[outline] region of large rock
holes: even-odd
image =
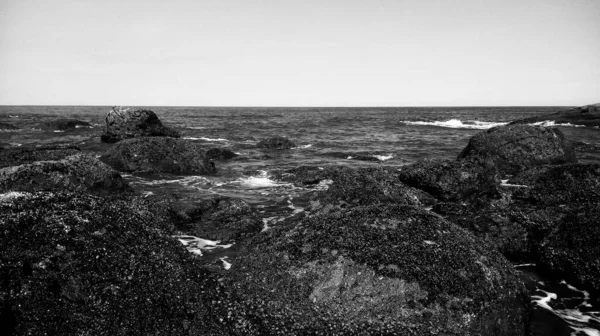
[[[458,159],[477,159],[492,160],[496,165],[500,173],[511,175],[538,165],[568,163],[577,161],[573,146],[560,130],[553,128],[545,128],[540,126],[520,125],[508,125],[495,127],[477,134],[471,138],[466,148],[459,154]]]
[[[11,124],[0,122],[0,130],[15,130],[19,129],[19,128]]]
[[[125,193],[132,191],[131,187],[124,181],[119,173],[93,156],[84,154],[79,154],[56,161],[40,161],[18,166],[7,167],[0,169],[0,192],[17,191],[73,191],[88,192],[101,195]]]
[[[120,141],[116,144],[100,157],[101,160],[120,171],[131,172],[164,172],[184,174],[212,174],[216,172],[215,164],[206,156],[205,151],[198,145],[188,140],[165,137],[143,137]]]
[[[82,152],[79,147],[71,145],[49,145],[45,146],[32,148],[12,148],[3,150],[0,156],[0,168],[11,166],[14,166],[31,163],[37,161],[44,161],[59,160]]]
[[[128,107],[115,106],[111,110],[105,117],[106,127],[104,132],[101,137],[101,142],[113,143],[124,139],[147,136],[155,136],[180,137],[178,132],[163,125],[154,112],[150,110]]]
[[[88,122],[82,121],[75,119],[69,119],[63,118],[57,119],[51,121],[43,122],[36,127],[45,131],[62,131],[73,130],[77,128],[84,127],[88,128],[92,127]]]
[[[276,136],[278,137],[274,137],[261,140],[256,146],[257,148],[278,149],[289,149],[297,146],[292,142],[292,141],[284,137]]]
[[[42,192],[33,194],[13,193],[0,196],[0,289],[0,316],[3,332],[12,335],[225,335],[210,306],[218,301],[219,284],[204,270],[200,268],[195,257],[162,229],[166,219],[155,216],[152,204],[134,198],[120,199],[109,199],[77,194],[58,194]]]
[[[451,160],[438,160],[424,159],[413,164],[401,167],[399,177],[401,181],[410,186],[421,189],[444,201],[454,201],[463,199],[473,194],[483,192],[493,188],[500,183],[495,165],[491,161],[483,162],[464,160],[459,161]]]
[[[295,335],[310,334],[369,335],[526,335],[529,316],[529,298],[511,265],[499,254],[468,233],[434,214],[414,207],[389,204],[364,206],[308,217],[298,224],[270,230],[253,238],[232,261],[231,275],[224,278],[224,283],[232,292],[227,303],[228,322],[237,334],[252,335]]]
[[[226,160],[234,158],[238,156],[238,154],[236,154],[231,150],[227,148],[222,148],[214,147],[216,148],[211,148],[206,151],[206,153],[207,157],[211,160]]]
[[[556,124],[563,124],[580,125],[592,127],[600,127],[600,103],[596,104],[578,107],[550,114],[522,119],[514,121],[510,124],[526,124],[546,122],[553,122]]]

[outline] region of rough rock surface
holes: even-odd
[[[266,139],[261,140],[256,146],[257,148],[278,149],[289,149],[297,146],[293,142],[285,137],[281,137],[277,136],[279,137],[274,137]]]
[[[42,123],[36,127],[45,131],[60,131],[73,130],[79,127],[93,127],[87,122],[74,119],[67,119],[61,118],[63,119],[58,119]]]
[[[0,122],[0,130],[15,130],[19,129],[19,128],[13,125],[6,123]]]
[[[445,201],[454,201],[463,199],[473,194],[483,192],[493,188],[500,183],[495,165],[491,161],[485,162],[463,160],[459,161],[451,160],[438,160],[424,159],[413,164],[401,167],[399,177],[401,181],[410,186],[424,190],[439,199]]]
[[[37,161],[42,161],[59,160],[82,152],[79,147],[71,145],[53,145],[51,146],[46,146],[31,148],[12,148],[3,150],[0,156],[0,168],[30,163]]]
[[[58,194],[44,192],[32,194],[13,193],[0,198],[0,275],[0,320],[4,332],[12,335],[226,335],[212,313],[211,302],[217,302],[219,285],[207,272],[199,267],[193,255],[185,250],[179,242],[168,237],[162,227],[164,220],[153,215],[152,204],[136,199],[110,199],[78,194]]]
[[[130,107],[115,106],[111,110],[105,117],[106,127],[104,132],[101,137],[101,142],[113,143],[125,139],[146,136],[153,136],[180,137],[180,134],[176,131],[163,125],[154,112],[149,110]]]
[[[515,174],[519,172],[538,165],[570,163],[577,161],[573,145],[563,134],[559,129],[517,124],[495,127],[477,134],[471,138],[468,145],[459,155],[458,159],[482,159],[494,161],[500,173],[507,175]]]
[[[573,125],[582,125],[592,127],[600,127],[600,102],[599,104],[595,104],[578,107],[546,115],[539,116],[517,120],[512,122],[511,124],[527,124],[548,121],[552,121],[558,124],[564,124],[569,123]]]
[[[127,139],[117,143],[101,156],[101,160],[119,171],[132,172],[164,172],[186,174],[212,174],[216,172],[214,164],[206,155],[204,150],[198,145],[188,140],[165,137],[142,137],[140,138]]]
[[[79,154],[57,161],[40,161],[18,166],[7,167],[0,169],[0,192],[17,191],[76,191],[89,192],[101,195],[125,193],[132,191],[131,187],[123,180],[120,174],[91,155]]]
[[[350,334],[379,335],[526,335],[529,315],[529,298],[511,265],[499,254],[465,231],[430,212],[413,207],[388,204],[375,204],[306,217],[301,223],[269,230],[252,238],[234,260],[230,275],[224,279],[225,286],[232,291],[227,304],[228,322],[238,334],[253,335]]]
[[[237,154],[236,154],[231,150],[227,148],[211,148],[206,151],[206,156],[211,160],[226,160],[234,158],[238,156]]]

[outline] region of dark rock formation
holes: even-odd
[[[467,146],[459,155],[458,159],[478,159],[493,160],[501,174],[514,174],[532,167],[545,164],[558,164],[576,162],[576,156],[571,142],[565,138],[562,132],[555,128],[548,128],[525,125],[511,125],[491,128],[472,137]]]
[[[33,148],[12,148],[3,150],[0,156],[0,168],[30,163],[37,161],[46,161],[63,159],[69,156],[77,154],[81,152],[79,147],[70,145],[54,145],[50,146],[45,146]]]
[[[206,270],[201,269],[193,255],[174,239],[168,237],[162,228],[166,221],[153,213],[153,205],[138,199],[110,199],[78,194],[58,194],[42,192],[34,194],[5,194],[0,197],[0,283],[0,319],[3,331],[11,335],[197,335],[227,335],[214,316],[211,304],[217,302],[220,286]]]
[[[101,195],[125,193],[132,191],[130,187],[115,170],[92,156],[83,154],[79,154],[57,161],[41,161],[15,166],[0,169],[0,192],[17,191],[83,191]]]
[[[434,214],[414,207],[389,204],[377,204],[307,217],[298,224],[272,229],[251,239],[234,259],[230,275],[224,279],[225,286],[233,290],[227,302],[228,322],[237,334],[252,335],[274,334],[289,335],[310,334],[429,335],[526,335],[529,316],[529,298],[511,265],[499,254],[468,233]]]
[[[19,128],[13,125],[6,123],[0,122],[0,130],[15,130],[19,129]]]
[[[399,173],[399,177],[401,181],[410,186],[424,190],[439,199],[445,201],[454,201],[463,199],[475,193],[480,193],[494,188],[500,181],[497,176],[497,171],[495,165],[490,161],[484,162],[465,160],[458,161],[450,160],[437,160],[425,159],[413,164],[401,167]]]
[[[73,130],[79,127],[93,127],[87,122],[74,119],[67,119],[61,118],[63,119],[58,119],[42,123],[36,127],[45,131],[59,131]]]
[[[119,171],[132,172],[164,172],[186,174],[212,174],[217,172],[213,162],[209,160],[202,148],[198,145],[190,141],[166,137],[140,137],[121,141],[116,144],[100,157],[101,160]]]
[[[114,106],[105,118],[106,126],[105,131],[101,137],[101,142],[114,143],[124,139],[138,137],[153,136],[180,137],[178,132],[163,125],[154,112],[149,110],[128,107]]]
[[[273,138],[264,139],[259,142],[256,146],[257,148],[278,149],[289,149],[297,146],[292,142],[292,141],[284,137],[271,137]]]
[[[238,155],[233,152],[232,150],[225,148],[212,148],[206,151],[206,156],[207,156],[209,160],[226,160],[234,158],[238,156]]]
[[[517,120],[512,122],[511,124],[528,124],[547,121],[553,121],[557,124],[564,124],[569,123],[573,125],[582,125],[592,127],[600,127],[600,103],[596,104],[578,107],[550,114]]]

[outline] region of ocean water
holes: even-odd
[[[208,148],[219,147],[230,148],[239,155],[236,159],[217,163],[218,174],[214,176],[159,174],[147,175],[123,175],[141,196],[153,198],[166,193],[176,193],[183,201],[192,202],[218,194],[241,198],[250,203],[261,215],[266,229],[283,221],[294,220],[307,204],[307,192],[316,188],[326,188],[328,181],[309,189],[296,187],[273,178],[270,174],[272,170],[303,165],[317,166],[340,165],[359,167],[383,165],[398,166],[409,164],[423,158],[455,158],[473,135],[491,127],[505,124],[513,120],[560,111],[565,107],[522,107],[316,108],[176,107],[145,107],[154,111],[164,124],[180,131],[183,137]],[[0,130],[0,147],[36,146],[50,144],[75,144],[85,151],[100,154],[112,145],[100,143],[105,114],[111,109],[107,106],[0,106],[0,122],[17,126],[20,130]],[[532,329],[534,335],[600,335],[600,304],[598,299],[568,284],[549,280],[536,274],[534,265],[514,265],[529,289],[536,311]],[[179,240],[192,252],[222,263],[224,269],[236,266],[228,261],[236,252],[235,242],[223,242],[207,240],[202,237],[178,236]],[[562,130],[570,140],[600,146],[600,129],[581,127],[577,125],[550,125]],[[89,122],[92,126],[62,132],[42,131],[39,124],[59,118],[71,118]],[[259,140],[274,136],[285,136],[297,144],[292,150],[276,151],[260,150],[253,147]],[[581,162],[600,162],[600,152],[589,151],[577,154]]]

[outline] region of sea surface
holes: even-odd
[[[230,148],[239,155],[236,159],[217,163],[218,174],[214,176],[160,174],[146,175],[123,175],[142,197],[158,197],[164,194],[176,194],[184,203],[212,197],[217,194],[241,198],[250,203],[262,216],[265,228],[297,218],[308,202],[306,195],[309,190],[276,180],[270,174],[273,170],[304,165],[315,166],[341,165],[359,167],[383,165],[398,166],[409,164],[424,158],[456,158],[472,136],[483,130],[522,118],[551,113],[565,109],[565,107],[464,107],[300,108],[278,107],[262,108],[252,107],[147,107],[156,113],[164,124],[178,130],[184,139],[188,139],[208,148],[219,147]],[[99,142],[105,117],[111,106],[0,106],[0,122],[17,126],[20,130],[0,130],[0,147],[5,148],[54,144],[75,144],[85,151],[100,154],[112,145]],[[536,273],[534,265],[514,265],[530,291],[532,301],[536,307],[532,329],[534,335],[587,335],[600,336],[600,304],[599,299],[564,282],[551,281]],[[196,237],[178,237],[192,252],[222,262],[224,270],[234,266],[227,260],[237,252],[235,242],[215,242]],[[545,122],[545,126],[559,127],[570,140],[600,146],[600,129],[567,124],[557,125]],[[82,127],[69,131],[42,131],[39,124],[59,118],[71,118],[89,122],[93,127]],[[285,136],[297,144],[293,149],[279,151],[254,149],[257,141],[274,136]],[[577,153],[581,162],[600,162],[600,152]],[[311,188],[326,188],[326,185],[318,185]]]

